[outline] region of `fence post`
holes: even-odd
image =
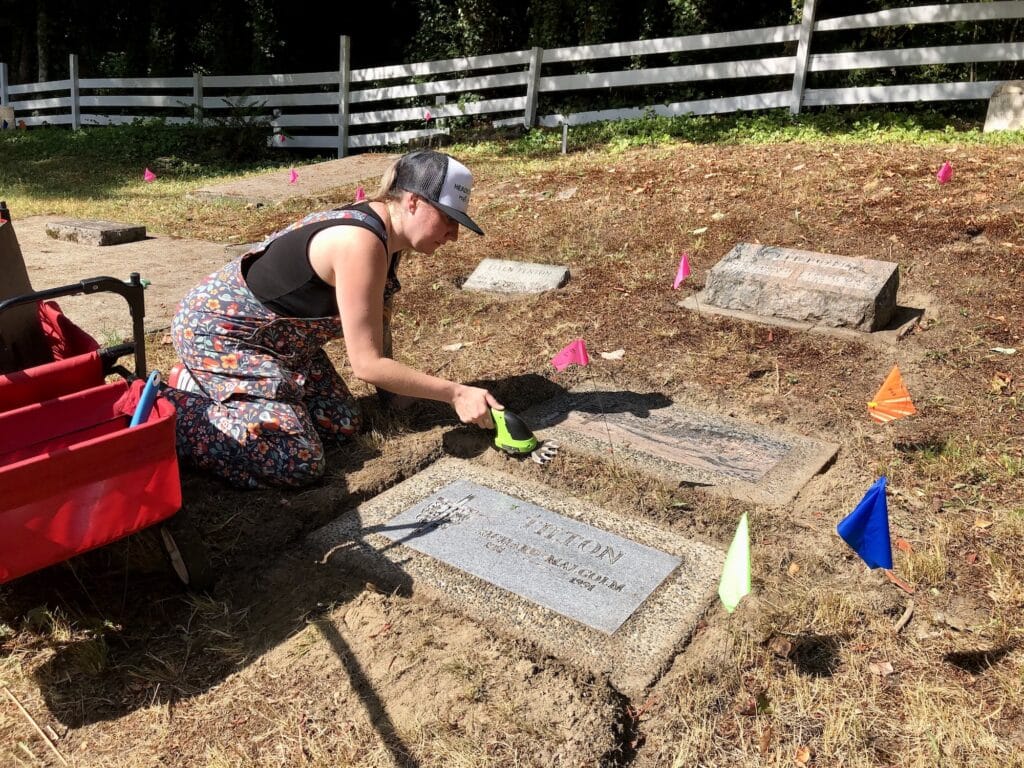
[[[800,111],[806,81],[807,68],[815,18],[816,6],[816,0],[804,0],[797,50],[794,63],[794,76],[790,109],[792,115],[797,115]]]
[[[435,107],[445,107],[447,99],[445,94],[440,94],[435,96],[435,102],[434,100]],[[447,133],[447,119],[443,118],[435,118],[437,129]]]
[[[79,130],[81,126],[80,117],[78,61],[78,54],[69,54],[69,61],[70,94],[71,106],[72,130]]]
[[[528,129],[532,128],[536,121],[539,84],[543,54],[543,47],[534,47],[531,52],[531,56],[527,84],[527,91],[524,115],[524,127]]]
[[[349,112],[350,66],[350,38],[343,34],[340,38],[339,92],[338,113],[338,146],[337,155],[339,159],[347,155]]]
[[[8,69],[6,63],[0,62],[0,106],[9,106],[8,79]]]
[[[194,104],[193,117],[193,122],[201,126],[203,122],[203,80],[201,72],[193,72],[193,100]]]

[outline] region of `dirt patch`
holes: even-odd
[[[1022,347],[1024,148],[949,146],[858,145],[692,146],[514,161],[492,156],[473,157],[475,217],[489,234],[404,263],[395,324],[398,358],[451,379],[485,381],[506,404],[518,410],[598,378],[624,390],[708,403],[717,412],[841,444],[835,463],[786,505],[772,509],[671,486],[567,447],[547,470],[497,455],[481,432],[456,426],[447,408],[428,405],[398,416],[381,412],[360,385],[372,428],[334,456],[324,484],[302,491],[237,492],[187,471],[183,483],[186,505],[210,544],[220,581],[209,599],[179,594],[142,534],[0,589],[0,676],[76,765],[765,765],[1020,765],[1024,735],[1020,693],[1024,615],[1024,443],[1021,439],[1023,355],[992,351]],[[303,559],[302,536],[446,453],[531,477],[593,503],[726,548],[742,511],[751,514],[755,592],[732,616],[712,605],[687,649],[645,695],[626,702],[605,681],[586,678],[517,637],[493,634],[404,589],[383,595],[359,576],[324,583]],[[900,263],[900,304],[926,309],[919,327],[890,348],[688,312],[676,304],[736,242],[757,242]],[[833,531],[879,474],[887,474],[897,575],[914,593],[866,571]],[[557,293],[511,301],[459,291],[456,285],[486,256],[568,265],[572,279]],[[2,760],[57,764],[56,757],[9,701],[0,708]],[[869,421],[865,405],[897,361],[920,414],[884,427]],[[554,374],[548,358],[577,335],[587,339],[592,367]],[[243,211],[235,221],[193,221],[210,238],[256,226]],[[679,292],[670,288],[683,249],[695,270]],[[150,358],[159,367],[172,356],[158,334],[150,340]],[[939,186],[933,173],[949,157],[957,170],[951,185]],[[596,352],[625,349],[620,361],[603,361]],[[329,351],[348,378],[342,345]],[[284,225],[261,212],[265,232]]]
[[[208,186],[194,192],[193,196],[200,199],[240,201],[249,204],[279,204],[288,200],[312,198],[344,188],[353,200],[357,183],[373,184],[398,155],[379,153],[366,153],[291,169],[295,172],[294,181],[289,170],[282,169],[272,173],[261,173],[228,183]],[[375,191],[376,186],[369,186],[365,191],[369,195]]]

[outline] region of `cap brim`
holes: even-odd
[[[431,201],[431,204],[457,221],[462,225],[480,235],[484,235],[483,230],[465,213],[449,206]]]

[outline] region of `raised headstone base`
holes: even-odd
[[[105,246],[133,242],[146,239],[146,227],[141,225],[132,225],[115,222],[98,220],[65,220],[47,223],[45,230],[48,236],[52,238],[96,246]]]
[[[876,344],[882,348],[897,343],[911,332],[924,315],[925,309],[903,306],[897,306],[888,326],[873,332],[810,323],[722,308],[709,303],[703,291],[677,302],[677,306],[695,312],[700,315],[711,315],[728,317],[749,322],[785,328],[815,334]]]
[[[655,681],[689,639],[696,624],[714,596],[724,553],[646,522],[625,517],[563,495],[539,484],[449,457],[349,512],[311,535],[307,542],[324,565],[361,571],[378,583],[409,586],[489,627],[526,640],[562,660],[608,678],[621,691],[634,697]]]

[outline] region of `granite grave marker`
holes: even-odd
[[[569,277],[569,270],[565,267],[554,265],[484,258],[463,284],[462,289],[468,291],[506,293],[539,293],[560,288],[566,283]]]
[[[899,279],[898,265],[892,262],[836,256],[766,245],[739,243],[709,271],[700,303],[761,316],[783,318],[836,328],[848,328],[869,333],[884,328],[894,316]]]
[[[527,410],[523,415],[539,438],[555,440],[565,449],[624,461],[671,484],[688,483],[712,492],[755,503],[784,504],[791,500],[805,483],[829,463],[838,449],[837,445],[674,404],[662,396],[616,391],[593,392],[580,388]]]
[[[659,527],[563,495],[533,481],[449,457],[365,503],[314,533],[307,542],[324,565],[366,573],[377,583],[407,584],[480,622],[539,644],[545,651],[595,673],[607,674],[620,690],[636,694],[649,685],[682,649],[714,593],[723,558],[723,552]]]

